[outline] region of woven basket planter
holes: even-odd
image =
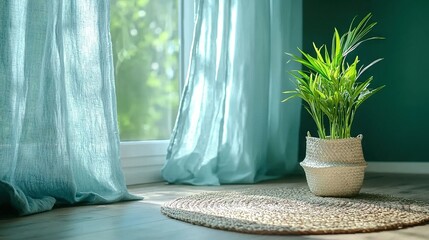
[[[364,159],[361,142],[362,140],[362,134],[355,138],[339,139],[323,139],[312,137],[307,137],[306,150],[306,158],[299,164],[304,168],[308,184],[311,192],[318,196],[345,197],[353,196],[358,194],[362,186],[364,177],[364,172],[367,165]]]

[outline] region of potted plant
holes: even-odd
[[[305,108],[313,119],[317,127],[318,138],[308,135],[306,139],[306,157],[300,164],[304,168],[309,188],[315,195],[324,196],[352,196],[358,194],[363,183],[364,173],[367,164],[364,159],[361,145],[362,135],[351,137],[351,129],[356,112],[360,105],[371,96],[381,90],[384,86],[373,89],[369,88],[373,78],[372,76],[363,81],[359,81],[363,73],[369,68],[383,59],[378,59],[365,66],[360,66],[358,55],[350,64],[347,60],[348,56],[365,41],[383,38],[379,37],[366,37],[377,22],[370,22],[371,13],[363,18],[355,27],[354,18],[347,32],[340,36],[338,30],[334,29],[331,51],[324,45],[318,47],[313,43],[315,55],[311,56],[300,49],[302,56],[289,54],[295,62],[301,63],[306,69],[291,72],[297,89],[283,92],[290,95],[283,102],[293,98],[301,98],[305,104]]]

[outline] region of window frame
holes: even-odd
[[[146,141],[121,141],[120,146],[120,156],[122,168],[127,186],[131,185],[164,181],[162,180],[161,173],[161,169],[165,162],[169,140],[150,140]],[[185,83],[189,60],[189,55],[192,43],[194,22],[194,4],[193,0],[179,0],[179,17],[178,21],[180,45],[179,58],[179,89],[181,93]]]

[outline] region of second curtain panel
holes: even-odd
[[[296,52],[301,43],[302,21],[302,1],[280,0],[263,1],[257,0],[201,0],[195,2],[195,24],[190,66],[177,120],[168,151],[166,163],[162,170],[163,178],[171,183],[180,183],[200,185],[215,185],[233,183],[251,183],[280,177],[296,171],[298,163],[298,139],[301,103],[298,101],[282,104],[282,91],[294,88],[287,71],[300,68],[294,63],[288,63],[288,58],[285,52]]]

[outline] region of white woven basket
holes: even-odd
[[[306,158],[299,164],[304,168],[308,184],[310,189],[315,195],[322,196],[327,196],[344,197],[357,195],[362,187],[364,176],[364,172],[367,165],[364,159],[361,142],[362,140],[362,134],[355,138],[339,139],[323,139],[311,137],[307,137],[306,152]]]

